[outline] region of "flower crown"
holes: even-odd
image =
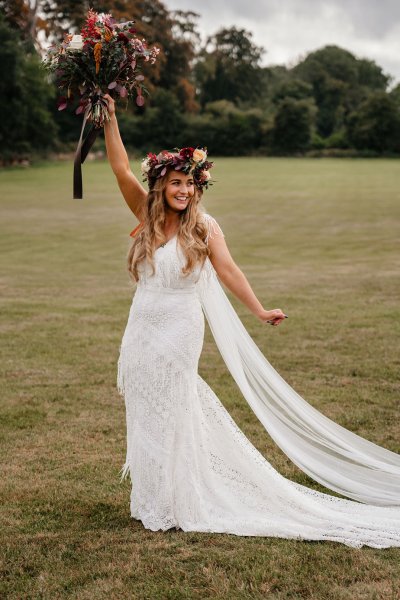
[[[175,148],[173,152],[163,150],[157,155],[152,153],[148,153],[146,158],[142,160],[141,167],[143,177],[143,181],[149,181],[164,176],[167,171],[167,167],[172,167],[173,170],[181,171],[186,174],[192,174],[195,185],[201,190],[204,188],[207,189],[208,185],[212,185],[209,170],[213,167],[213,162],[207,161],[207,147],[201,148],[186,147],[181,149]]]

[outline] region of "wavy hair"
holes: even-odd
[[[128,270],[131,277],[136,283],[139,279],[138,266],[143,259],[147,258],[151,266],[153,276],[155,272],[154,256],[156,239],[162,239],[163,243],[167,241],[163,231],[163,227],[165,223],[165,192],[171,168],[167,168],[167,172],[162,177],[155,179],[149,179],[149,190],[145,210],[145,217],[139,232],[135,235],[127,257]],[[177,239],[186,258],[186,263],[182,270],[182,274],[187,277],[197,264],[203,265],[206,258],[210,255],[210,251],[205,241],[207,234],[207,227],[201,216],[205,211],[201,204],[203,191],[195,186],[195,191],[186,208],[181,213]]]

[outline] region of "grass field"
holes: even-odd
[[[108,164],[99,161],[84,166],[85,200],[72,200],[72,164],[42,164],[26,170],[12,169],[0,172],[1,212],[1,493],[2,577],[0,597],[14,599],[198,599],[314,598],[319,600],[400,599],[399,550],[351,549],[336,543],[291,541],[271,538],[243,538],[218,534],[150,533],[129,516],[130,481],[119,482],[119,472],[125,457],[125,408],[116,388],[116,363],[133,291],[124,265],[130,232],[137,222],[122,200]],[[400,162],[395,160],[217,159],[213,174],[217,181],[204,196],[204,206],[222,225],[230,251],[265,308],[281,308],[291,317],[278,328],[263,326],[231,295],[232,302],[255,341],[282,376],[313,405],[342,425],[396,452],[400,452],[399,400],[400,282],[399,244],[400,222]],[[324,489],[300,472],[276,447],[248,407],[229,374],[207,329],[200,371],[249,438],[282,474],[315,489]]]

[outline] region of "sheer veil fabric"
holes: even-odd
[[[125,400],[127,429],[127,450],[121,478],[131,473],[131,515],[152,530],[165,530],[174,527],[187,531],[201,531],[307,540],[332,540],[354,547],[366,545],[377,548],[400,546],[400,456],[360,437],[328,419],[297,394],[269,363],[247,332],[220,284],[211,262],[207,259],[202,269],[198,267],[186,278],[180,273],[185,260],[175,237],[155,253],[156,272],[152,276],[149,264],[141,265],[140,277],[132,303],[120,350],[117,385]],[[249,405],[273,439],[294,463],[315,480],[353,500],[339,498],[313,490],[282,477],[241,432],[210,387],[198,374],[198,363],[204,339],[204,315],[226,365]],[[221,229],[212,215],[202,214],[208,228],[208,239]]]

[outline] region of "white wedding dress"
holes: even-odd
[[[185,260],[176,236],[154,252],[156,271],[152,276],[150,266],[145,260],[140,267],[140,277],[133,299],[118,361],[118,389],[125,399],[127,428],[127,452],[121,478],[131,473],[131,516],[153,531],[179,528],[185,531],[230,533],[238,535],[267,536],[305,540],[331,540],[355,547],[366,545],[377,548],[400,546],[400,457],[352,433],[329,420],[303,400],[277,373],[251,340],[222,289],[209,258],[202,269],[198,267],[186,278],[180,273]],[[364,503],[339,498],[307,488],[282,477],[255,448],[236,425],[215,394],[198,373],[198,362],[202,350],[205,324],[205,313],[221,354],[249,404],[275,440],[292,460],[318,481]],[[210,237],[220,227],[210,215],[204,214]]]

